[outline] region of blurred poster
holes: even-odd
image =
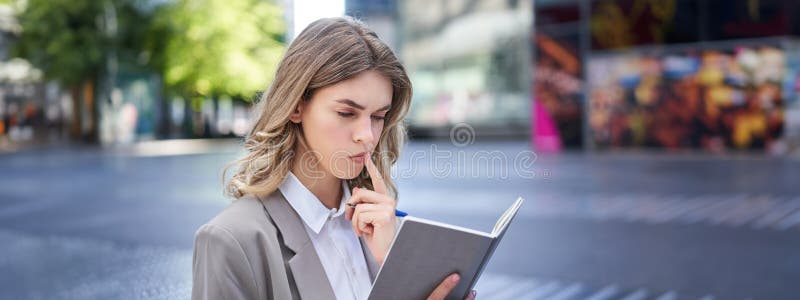
[[[699,148],[717,152],[732,149],[771,150],[779,144],[784,128],[784,87],[787,70],[786,53],[778,47],[766,46],[743,46],[728,50],[685,51],[679,54],[651,56],[640,54],[613,54],[592,58],[589,63],[590,107],[590,127],[592,143],[601,148],[616,147],[653,147],[673,149],[684,148]]]
[[[553,120],[560,141],[556,142],[568,148],[582,147],[583,108],[581,100],[583,83],[582,74],[582,64],[578,52],[579,38],[578,34],[564,35],[555,38],[542,31],[538,31],[535,35],[534,47],[535,51],[534,82],[533,92],[535,101],[545,109],[542,113],[547,114],[548,118]]]
[[[705,4],[710,12],[707,21],[708,39],[713,40],[749,38],[790,35],[792,31],[792,22],[797,12],[797,1],[775,0],[705,0]]]
[[[535,6],[535,24],[536,28],[549,25],[557,25],[579,21],[581,17],[580,9],[577,2],[561,1],[551,1],[551,3],[545,4],[539,3],[537,2]]]
[[[699,40],[698,25],[700,2],[693,0],[601,0],[592,2],[590,22],[592,41],[592,48],[598,50],[622,48],[648,44],[663,44],[695,42]]]
[[[592,37],[592,48],[596,50],[618,49],[643,45],[662,44],[691,43],[703,40],[707,41],[797,35],[800,30],[797,16],[800,11],[797,1],[780,0],[597,0],[591,2],[590,30]]]

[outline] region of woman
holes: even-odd
[[[192,299],[364,299],[368,294],[373,280],[388,251],[397,229],[395,211],[397,191],[389,175],[390,166],[395,163],[404,139],[404,131],[401,123],[410,105],[411,85],[404,69],[390,49],[370,30],[358,22],[347,18],[332,18],[315,21],[292,42],[279,66],[270,89],[261,99],[257,109],[259,114],[245,142],[247,154],[237,162],[238,166],[226,189],[236,200],[195,234]],[[433,290],[429,299],[443,299],[459,282],[458,274],[451,274]],[[468,299],[476,297],[473,290]]]

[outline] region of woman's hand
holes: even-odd
[[[441,300],[445,299],[448,294],[457,286],[459,281],[460,281],[460,277],[457,273],[453,273],[443,280],[434,290],[429,296],[426,300]],[[472,290],[469,294],[464,300],[474,300],[476,297],[476,291]]]
[[[375,190],[373,191],[362,188],[354,188],[351,197],[347,201],[348,204],[356,204],[355,209],[348,205],[346,209],[345,215],[347,219],[352,221],[353,229],[358,236],[364,236],[367,245],[379,265],[383,263],[396,233],[396,219],[395,214],[396,200],[387,195],[385,183],[377,168],[372,161],[371,151],[365,157],[365,164]]]

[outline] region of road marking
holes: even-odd
[[[546,284],[542,286],[531,291],[531,293],[522,296],[515,299],[540,299],[548,295],[552,294],[562,287],[562,284],[558,281],[551,281]]]
[[[623,300],[642,300],[646,298],[648,294],[646,289],[638,289],[622,299]]]
[[[538,281],[530,279],[521,280],[501,290],[496,294],[492,296],[492,299],[500,300],[503,299],[518,299],[520,294],[527,292],[525,291],[535,290],[536,286],[538,286]]]
[[[774,224],[797,209],[800,209],[800,197],[784,202],[778,206],[769,213],[759,218],[753,223],[751,227],[756,229],[760,229],[768,227]]]
[[[586,300],[607,300],[614,296],[618,291],[619,290],[617,286],[613,285],[612,286],[608,286],[597,292],[591,296],[585,299]]]
[[[521,209],[520,214],[527,217],[545,218],[588,219],[602,222],[607,221],[640,222],[650,224],[680,223],[692,225],[701,224],[716,226],[736,227],[747,226],[754,229],[769,228],[775,230],[786,230],[800,226],[800,215],[795,215],[800,209],[800,198],[788,199],[782,196],[761,194],[752,195],[742,194],[718,194],[698,196],[676,195],[638,194],[603,195],[562,195],[544,194],[530,199]],[[460,205],[464,210],[450,209],[451,203],[442,203],[429,201],[423,204],[406,203],[408,209],[426,210],[447,209],[452,213],[462,213],[474,215],[476,211],[485,211],[494,206],[492,202],[475,200],[467,205]],[[444,193],[436,197],[448,197]]]
[[[673,208],[664,210],[658,215],[653,219],[654,223],[662,223],[670,221],[674,219],[679,218],[692,211],[698,210],[713,204],[713,202],[701,199],[694,200],[690,199],[684,199],[676,204]]]
[[[618,195],[620,196],[615,196],[609,199],[604,207],[593,213],[593,215],[596,219],[605,221],[611,219],[615,218],[619,215],[621,215],[626,211],[632,206],[634,202],[632,198],[626,195]]]
[[[711,216],[715,215],[723,211],[729,206],[736,203],[734,202],[739,200],[723,200],[719,199],[711,205],[695,211],[693,211],[685,215],[681,220],[682,221],[687,224],[694,224],[705,220]]]
[[[473,289],[484,292],[488,294],[493,293],[501,284],[502,278],[506,276],[496,275],[494,276],[484,273],[479,279],[476,283]]]
[[[739,227],[768,212],[783,201],[779,198],[772,198],[764,194],[749,201],[748,205],[722,222],[726,225],[734,227]]]
[[[676,198],[666,198],[659,200],[657,198],[658,203],[656,203],[647,210],[640,213],[640,217],[638,219],[647,223],[651,223],[655,220],[661,215],[663,211],[668,210],[685,201],[684,199]]]
[[[664,294],[655,299],[658,300],[676,300],[677,298],[677,293],[674,291],[670,291]]]
[[[782,219],[778,223],[774,225],[774,228],[781,230],[785,230],[800,224],[800,210],[796,210],[795,212],[789,215]]]
[[[653,195],[645,195],[636,200],[636,205],[629,210],[626,215],[621,219],[631,222],[643,220],[648,213],[649,212],[659,207],[659,205],[663,205],[657,196]]]
[[[474,289],[482,294],[488,295],[492,295],[498,293],[501,288],[514,284],[516,280],[510,276],[504,275],[486,274],[481,277],[474,288]]]
[[[584,289],[583,285],[579,283],[574,283],[561,291],[545,299],[548,300],[566,300],[571,299],[581,293]]]

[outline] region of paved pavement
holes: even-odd
[[[465,146],[420,141],[409,144],[394,171],[400,189],[399,208],[415,215],[489,232],[497,217],[519,195],[527,200],[478,285],[479,299],[798,299],[800,271],[800,161],[749,156],[708,157],[703,155],[655,154],[645,153],[543,156],[528,151],[526,142],[480,142]],[[238,155],[238,144],[228,141],[173,141],[141,144],[127,149],[65,148],[36,149],[0,155],[0,277],[0,299],[186,299],[191,288],[191,250],[194,230],[229,203],[221,194],[221,169]]]

